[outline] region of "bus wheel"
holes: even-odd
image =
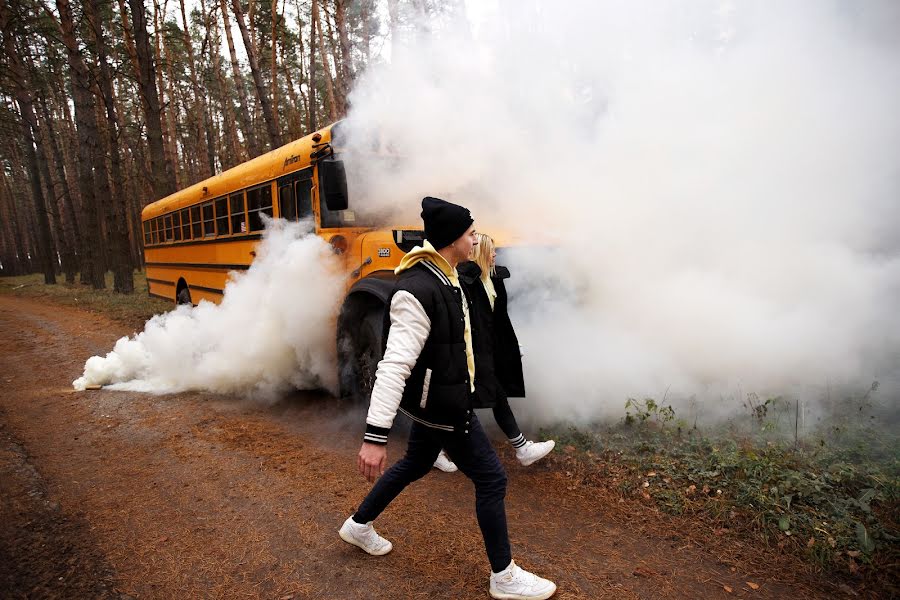
[[[371,311],[348,332],[343,344],[344,348],[342,354],[343,364],[341,370],[341,392],[343,397],[349,397],[358,402],[368,402],[374,383],[377,366],[382,357],[382,316],[380,311]]]
[[[176,295],[176,305],[183,305],[181,304],[193,305],[192,301],[190,291],[185,283],[178,291]]]

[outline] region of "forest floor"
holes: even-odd
[[[0,294],[0,371],[4,392],[0,398],[0,590],[9,598],[104,597],[117,598],[474,598],[487,597],[488,568],[474,514],[472,486],[462,474],[434,472],[405,491],[379,519],[378,530],[395,544],[392,554],[373,558],[339,540],[336,531],[370,487],[356,471],[356,456],[364,425],[363,410],[322,394],[298,392],[269,406],[205,393],[154,395],[103,390],[75,393],[71,387],[89,356],[108,353],[116,340],[141,325],[38,298]],[[523,469],[497,435],[496,446],[509,475],[507,509],[516,563],[558,583],[557,598],[813,598],[879,596],[817,574],[797,557],[771,552],[753,540],[698,531],[705,525],[665,514],[652,506],[625,502],[618,494],[574,484],[562,455]],[[389,460],[397,460],[405,445],[399,438],[389,445]]]

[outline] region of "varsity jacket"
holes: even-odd
[[[385,444],[398,409],[421,425],[448,432],[466,432],[471,418],[475,376],[475,368],[468,300],[462,289],[456,272],[433,248],[426,239],[422,247],[413,248],[395,271],[399,276],[390,298],[390,307],[385,319],[385,340],[384,356],[378,365],[366,422],[365,442]]]

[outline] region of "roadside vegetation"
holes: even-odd
[[[900,525],[900,434],[889,422],[889,401],[879,402],[877,382],[867,390],[829,403],[829,415],[818,417],[815,426],[804,431],[798,426],[800,403],[783,397],[761,398],[751,394],[742,402],[745,411],[719,426],[707,428],[683,421],[672,406],[649,399],[627,399],[623,418],[613,426],[575,427],[563,425],[543,431],[543,436],[556,438],[562,447],[562,459],[584,484],[614,490],[622,499],[652,505],[671,515],[692,517],[714,538],[739,534],[756,539],[771,550],[800,556],[810,568],[888,598],[897,593]]]
[[[149,296],[145,271],[134,271],[135,290],[134,294],[120,294],[113,291],[111,271],[106,273],[107,285],[105,289],[95,289],[91,286],[76,283],[70,284],[61,282],[50,285],[44,283],[43,275],[39,274],[0,278],[0,294],[10,294],[37,299],[69,306],[75,306],[91,311],[101,313],[108,317],[140,330],[145,322],[155,314],[173,310],[173,303]]]

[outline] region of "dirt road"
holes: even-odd
[[[354,470],[364,419],[361,412],[324,395],[298,393],[271,406],[200,393],[159,396],[101,390],[76,393],[70,387],[90,355],[106,353],[127,328],[92,313],[0,295],[0,377],[4,386],[0,407],[0,588],[2,597],[225,598],[487,598],[487,563],[474,515],[472,487],[463,475],[435,472],[405,491],[379,520],[379,531],[394,542],[394,552],[384,557],[371,557],[342,542],[335,532],[370,487]],[[558,598],[816,598],[828,596],[826,584],[796,572],[785,581],[784,570],[751,561],[731,565],[671,528],[671,535],[659,536],[658,521],[667,518],[648,509],[645,518],[654,528],[622,515],[610,498],[572,484],[554,463],[520,468],[502,442],[496,444],[511,477],[507,505],[516,562],[558,582]],[[405,444],[395,439],[389,449],[393,461]]]

